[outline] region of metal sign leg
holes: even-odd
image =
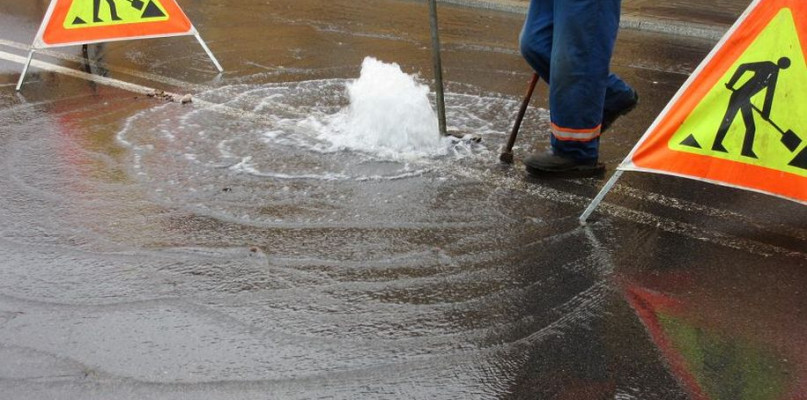
[[[584,212],[579,218],[579,221],[581,225],[585,226],[589,217],[602,201],[605,197],[615,185],[623,173],[624,171],[618,169],[615,173],[606,184],[599,193],[592,201],[588,207]]]
[[[18,83],[16,87],[16,91],[19,92],[21,89],[23,83],[27,74],[27,72],[32,61],[33,55],[35,51],[36,50],[32,49],[29,52],[26,63],[19,79]]]
[[[220,73],[224,71],[222,67],[211,51],[201,37],[198,32],[195,32],[194,35],[197,40],[205,51]]]
[[[432,50],[434,69],[436,92],[436,102],[440,135],[447,136],[444,93],[442,72],[441,53],[438,24],[436,0],[429,0],[430,14],[430,22],[432,45]]]

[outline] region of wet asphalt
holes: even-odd
[[[33,69],[20,95],[13,91],[22,66],[10,56],[24,56],[47,6],[43,0],[23,3],[1,0],[0,5],[0,367],[0,399],[196,399],[423,398],[456,399],[807,399],[807,208],[775,197],[667,176],[627,173],[584,229],[576,219],[606,179],[538,181],[526,177],[518,160],[548,144],[547,88],[540,84],[515,149],[516,166],[502,166],[497,160],[531,73],[515,49],[522,15],[448,5],[440,6],[449,126],[482,135],[482,144],[454,143],[445,153],[405,160],[328,147],[317,129],[347,104],[344,91],[367,55],[395,63],[427,84],[431,75],[427,7],[418,1],[180,1],[185,10],[226,70],[220,76],[192,37],[90,45],[86,64],[79,46],[37,56],[48,67]],[[641,105],[602,138],[602,158],[611,173],[714,44],[713,39],[624,29],[620,35],[612,68],[641,93]],[[743,10],[744,2],[660,3],[625,1],[626,15],[725,28]],[[119,86],[118,80],[195,98],[189,106]],[[53,72],[53,64],[90,73],[76,77]],[[90,76],[115,79],[111,85]]]

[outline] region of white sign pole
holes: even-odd
[[[579,221],[581,225],[585,226],[589,217],[602,201],[604,198],[610,191],[613,188],[624,172],[623,170],[617,170],[614,174],[609,180],[599,193],[592,201],[588,207],[584,212],[579,218]]]
[[[199,34],[194,27],[193,29],[193,33],[195,37],[207,54],[216,67],[219,72],[220,73],[224,72],[223,68],[213,54]]]
[[[32,60],[33,55],[36,49],[32,48],[31,48],[28,55],[27,60],[16,87],[16,91],[18,92],[20,91],[28,70]]]

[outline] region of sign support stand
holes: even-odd
[[[624,172],[623,170],[617,170],[601,190],[598,195],[594,198],[583,214],[579,217],[579,221],[581,225],[585,226],[589,217],[595,210],[610,191],[613,188]]]
[[[116,41],[177,36],[194,36],[215,66],[220,75],[225,71],[191,22],[184,13],[175,0],[153,0],[135,1],[129,0],[135,10],[114,18],[118,22],[102,24],[98,20],[98,4],[100,0],[96,1],[93,9],[89,8],[89,0],[50,0],[50,3],[33,43],[29,49],[28,57],[16,87],[16,91],[20,92],[35,52],[39,49]],[[112,0],[107,0],[112,16],[116,13]],[[132,25],[137,23],[136,27],[118,27],[118,25]],[[86,22],[92,14],[94,24]],[[64,21],[72,21],[69,27]]]
[[[217,69],[219,73],[223,73],[224,69],[206,44],[206,43],[199,34],[198,31],[194,31],[193,35],[197,40],[208,56]],[[16,88],[16,92],[20,92],[32,60],[34,54],[36,49],[32,47],[28,55],[26,63],[18,81]]]
[[[16,87],[16,91],[19,92],[20,91],[28,70],[32,60],[35,49],[31,48],[28,55],[26,63],[19,79]]]
[[[220,64],[199,34],[194,28],[194,35],[197,40],[200,44],[216,67],[220,74],[224,72],[224,70]]]

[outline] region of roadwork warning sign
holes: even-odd
[[[193,25],[174,0],[52,0],[34,44],[34,48],[42,48],[130,39],[162,37],[194,34]]]
[[[188,35],[196,38],[220,73],[223,72],[223,68],[203,40],[196,29],[174,0],[52,0],[32,45],[29,50],[28,57],[16,87],[16,91],[20,91],[36,51],[45,48],[124,40]]]
[[[754,3],[702,63],[655,121],[619,169],[664,173],[767,193],[807,203],[807,61],[807,2],[800,0],[762,0]]]
[[[125,1],[121,7],[113,0],[94,0],[92,1],[73,1],[63,25],[64,29],[82,29],[94,26],[103,26],[162,21],[168,20],[169,16],[158,0],[150,0],[146,3],[140,0]]]

